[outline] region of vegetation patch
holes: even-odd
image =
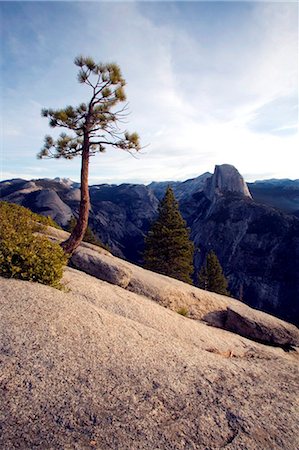
[[[67,262],[67,258],[59,244],[53,243],[43,236],[35,235],[35,233],[41,231],[47,224],[52,226],[52,219],[46,218],[35,214],[23,207],[5,202],[0,202],[0,213],[1,217],[0,228],[0,275],[7,277],[39,282],[45,284],[55,287],[61,287],[60,283],[63,273],[63,268]]]
[[[188,315],[188,311],[189,312],[187,308],[186,307],[182,307],[178,309],[177,312],[179,314],[185,317],[189,316]]]

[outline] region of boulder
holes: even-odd
[[[270,315],[253,309],[244,305],[237,304],[228,307],[226,320],[224,326],[225,329],[256,341],[270,345],[285,347],[286,349],[295,346],[299,346],[299,331],[297,327]]]
[[[73,254],[70,260],[70,264],[71,266],[97,278],[119,286],[123,288],[127,287],[130,281],[132,272],[127,266],[123,264],[117,259],[109,255],[102,254],[87,246],[80,246]]]

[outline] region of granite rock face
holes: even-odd
[[[275,179],[259,181],[252,183],[248,183],[248,186],[256,202],[269,205],[289,214],[293,214],[299,217],[299,179],[295,180],[281,179],[283,180]]]
[[[75,251],[70,260],[70,264],[71,266],[89,274],[104,281],[126,288],[131,280],[131,273],[130,269],[120,262],[114,262],[116,261],[112,256],[99,253],[94,249],[83,247],[79,247]]]
[[[226,192],[232,193],[236,193],[240,194],[245,197],[252,198],[248,188],[243,178],[234,166],[225,164],[219,166],[215,165],[215,170],[213,176],[208,179],[206,183],[204,188],[204,192],[206,196],[209,200],[213,202],[217,201],[218,197],[225,195]]]
[[[224,326],[225,329],[265,344],[280,346],[287,348],[291,348],[292,346],[299,347],[299,329],[293,325],[287,323],[262,312],[254,310],[245,305],[240,305],[236,304],[227,308],[227,314]]]
[[[296,401],[298,393],[298,360],[295,352],[286,353],[280,348],[267,347],[226,331],[211,327],[201,322],[191,320],[160,306],[144,297],[96,279],[73,269],[66,269],[64,280],[69,288],[68,293],[35,283],[0,278],[0,330],[1,380],[0,385],[1,407],[1,423],[0,446],[2,450],[21,449],[112,449],[125,450],[206,449],[297,450],[299,446],[299,412]]]
[[[229,281],[229,289],[233,296],[242,300],[249,305],[297,324],[299,323],[299,220],[294,216],[286,215],[272,208],[254,203],[250,198],[231,193],[219,198],[216,203],[212,203],[203,195],[193,198],[191,203],[183,205],[188,224],[191,228],[191,235],[196,247],[201,250],[195,254],[195,266],[200,268],[207,253],[211,250],[215,251]],[[192,216],[188,215],[188,211],[192,211]]]

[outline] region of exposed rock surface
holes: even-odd
[[[224,328],[233,332],[257,341],[272,345],[279,345],[287,348],[293,346],[299,347],[299,329],[293,325],[287,323],[262,312],[254,310],[245,305],[236,304],[227,308],[227,313]]]
[[[109,251],[89,243],[83,242],[81,244],[73,254],[69,262],[69,265],[102,280],[126,288],[130,282],[132,272],[130,267],[117,258],[113,257]],[[47,227],[46,233],[51,239],[57,242],[61,242],[65,240],[69,237],[69,233],[52,227]]]
[[[120,262],[115,263],[115,260],[111,256],[98,253],[94,250],[82,247],[76,250],[72,256],[70,262],[73,267],[78,269],[104,281],[126,288],[130,282],[131,277],[131,273],[130,269]]]
[[[1,425],[0,446],[2,450],[23,449],[113,449],[118,450],[187,449],[214,450],[222,448],[260,450],[297,450],[299,445],[298,362],[295,352],[286,353],[278,348],[267,347],[233,334],[183,317],[160,306],[144,297],[101,281],[72,269],[67,269],[64,280],[70,292],[61,292],[49,287],[23,281],[0,279],[1,297],[0,335],[1,349]]]
[[[100,279],[125,288],[139,295],[147,297],[163,306],[176,311],[183,307],[187,308],[188,312],[188,317],[195,319],[203,319],[213,326],[223,327],[226,315],[226,310],[228,306],[239,302],[224,296],[202,290],[190,285],[163,275],[158,274],[142,268],[114,256],[106,250],[88,243],[82,242],[70,260],[70,265],[76,268]],[[53,241],[60,242],[68,238],[69,233],[48,226],[45,232]]]
[[[231,192],[240,194],[246,197],[252,198],[247,186],[243,178],[234,166],[225,164],[218,166],[216,164],[215,168],[214,175],[208,179],[206,183],[204,188],[204,192],[206,196],[210,201],[215,202],[219,196],[221,196],[227,192]]]

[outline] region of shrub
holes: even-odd
[[[179,314],[186,317],[188,314],[188,309],[186,307],[182,307],[178,309],[177,312]]]
[[[49,216],[45,216],[35,213],[28,209],[20,205],[3,201],[0,201],[0,207],[3,214],[10,214],[10,216],[21,216],[27,219],[46,226],[51,226],[58,229],[63,229]],[[1,217],[2,219],[2,214]]]
[[[33,234],[41,230],[44,226],[49,224],[49,220],[35,214],[23,207],[5,202],[0,202],[0,214],[1,218],[0,227],[0,274],[3,276],[25,280],[35,281],[55,287],[60,287],[59,283],[63,274],[63,267],[66,263],[67,259],[61,247],[57,244],[53,243],[43,236]]]

